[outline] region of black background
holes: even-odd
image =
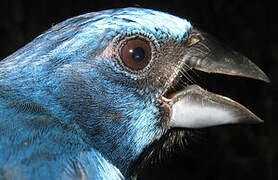
[[[230,1],[213,0],[209,1],[195,0],[177,0],[165,1],[161,0],[131,1],[84,0],[74,1],[46,1],[0,0],[0,59],[4,58],[55,24],[73,16],[99,10],[132,6],[138,6],[167,12],[190,20],[192,24],[210,33],[229,46],[247,56],[265,72],[273,80],[271,84],[243,78],[215,75],[207,75],[197,72],[199,76],[194,77],[201,86],[209,90],[229,97],[245,105],[266,122],[261,125],[252,125],[218,127],[209,129],[198,138],[190,142],[189,146],[166,157],[160,163],[146,169],[144,173],[140,174],[139,179],[205,179],[209,180],[256,179],[278,180],[278,163],[277,152],[278,144],[277,137],[278,123],[277,119],[278,111],[277,92],[278,68],[277,64],[278,56],[278,42],[277,9],[274,3],[259,0],[247,1],[238,0]]]

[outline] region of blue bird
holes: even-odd
[[[67,20],[54,26],[17,51],[0,62],[0,179],[48,179],[92,179],[96,180],[105,179],[136,179],[136,174],[131,167],[144,154],[149,157],[154,152],[152,144],[163,140],[167,146],[160,146],[161,150],[182,139],[188,129],[202,128],[226,124],[243,123],[254,123],[261,122],[260,118],[238,103],[228,98],[206,91],[196,84],[190,83],[188,73],[194,69],[211,73],[219,73],[252,78],[269,82],[267,77],[258,67],[245,57],[221,45],[207,34],[193,27],[188,21],[169,14],[149,9],[133,8],[107,10],[85,14]],[[176,126],[185,130],[175,131]]]

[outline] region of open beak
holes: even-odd
[[[263,121],[258,117],[242,105],[226,97],[209,92],[196,85],[186,86],[181,92],[177,93],[170,99],[163,99],[169,105],[170,113],[170,118],[169,123],[170,127],[199,128],[203,128],[227,124],[244,123],[259,123]],[[266,82],[270,82],[269,78],[253,63],[249,59],[234,51],[224,46],[212,38],[210,38],[208,34],[201,32],[197,30],[193,30],[189,38],[184,58],[183,56],[184,65],[187,69],[190,68],[210,73],[218,73],[236,76],[246,77],[261,80]]]

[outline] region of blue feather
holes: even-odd
[[[163,128],[156,125],[160,120],[160,110],[154,102],[158,95],[163,90],[160,86],[154,94],[154,87],[137,88],[142,86],[142,76],[125,71],[115,58],[109,54],[109,47],[127,36],[136,35],[142,35],[149,38],[155,44],[155,48],[160,48],[159,44],[172,40],[180,42],[187,37],[191,27],[190,22],[168,14],[148,9],[132,8],[109,10],[86,14],[72,18],[54,26],[28,44],[0,62],[0,179],[83,179],[82,177],[90,179],[119,179],[128,178],[128,167],[140,154],[147,145],[159,138],[166,132],[167,127]]]

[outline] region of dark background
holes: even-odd
[[[106,9],[133,6],[137,6],[165,11],[190,20],[192,24],[210,33],[229,46],[247,56],[265,72],[273,80],[271,84],[243,78],[215,75],[207,76],[203,73],[196,72],[200,75],[194,77],[201,86],[209,90],[229,97],[245,105],[261,118],[265,120],[265,124],[257,125],[229,126],[212,128],[202,132],[200,136],[190,141],[189,146],[167,157],[158,164],[149,167],[144,173],[140,175],[138,179],[195,179],[218,180],[251,179],[278,180],[278,160],[277,156],[278,148],[278,133],[277,122],[278,109],[277,92],[278,68],[277,64],[278,56],[278,32],[276,8],[274,3],[259,0],[247,1],[238,0],[230,1],[213,0],[209,1],[195,0],[177,0],[165,1],[161,0],[131,1],[84,0],[72,1],[46,1],[0,0],[0,60],[12,53],[53,25],[66,19],[84,13]]]

